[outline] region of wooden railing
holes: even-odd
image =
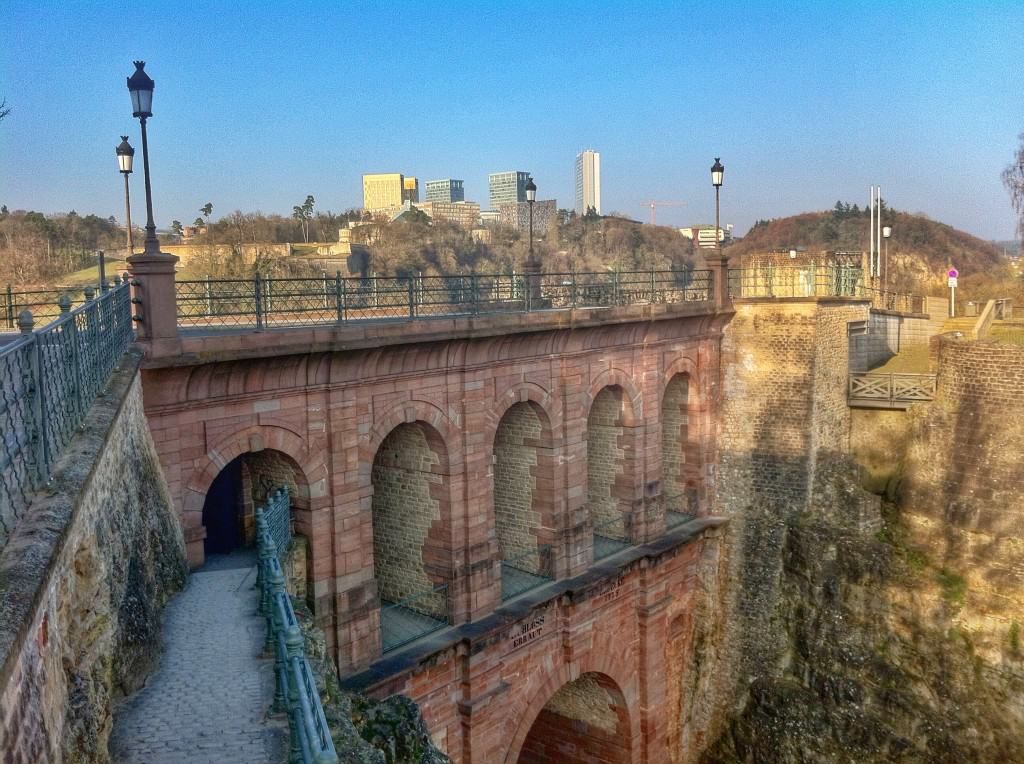
[[[936,375],[928,374],[894,373],[853,373],[849,374],[848,401],[850,406],[858,407],[904,409],[914,403],[933,400],[936,392]]]

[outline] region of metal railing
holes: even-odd
[[[285,578],[278,556],[278,542],[271,527],[274,509],[258,507],[255,511],[259,560],[257,585],[260,589],[260,614],[267,620],[265,650],[274,653],[276,684],[273,709],[286,714],[289,722],[290,740],[289,762],[301,762],[305,764],[334,764],[338,759],[313,673],[304,652],[304,638],[289,597],[285,589]],[[288,496],[285,489],[274,493],[275,497]]]
[[[444,583],[415,593],[396,602],[382,600],[380,612],[382,652],[386,653],[412,642],[449,625],[448,614],[450,610],[448,599],[448,584]]]
[[[45,289],[17,291],[9,284],[0,293],[0,330],[18,330],[17,317],[23,310],[30,310],[37,324],[45,323],[62,315],[61,298],[66,295],[72,308],[87,302],[95,292],[95,286],[53,286]],[[122,279],[112,278],[111,288],[118,286],[122,283]]]
[[[530,549],[515,555],[502,558],[501,563],[502,586],[501,590],[503,602],[547,583],[552,580],[551,576],[542,571],[550,570],[551,545],[539,545],[534,549]]]
[[[729,270],[729,295],[734,298],[832,297],[862,297],[865,293],[862,268],[853,266],[830,265],[826,266],[771,266]]]
[[[283,554],[289,546],[291,541],[291,519],[289,490],[286,485],[271,493],[267,498],[263,514],[270,535],[275,544],[275,548],[278,555]]]
[[[848,398],[851,403],[863,403],[901,407],[917,402],[933,400],[936,392],[936,375],[930,374],[896,373],[851,373],[849,377]]]
[[[871,300],[871,308],[902,313],[922,314],[926,312],[926,300],[924,296],[907,293],[903,293],[877,289],[869,287],[865,289]]]
[[[695,488],[691,490],[668,494],[664,494],[665,518],[665,531],[673,530],[697,517],[697,493]]]
[[[0,548],[4,545],[15,524],[28,505],[31,492],[48,482],[51,469],[133,339],[129,286],[125,282],[95,298],[88,290],[86,303],[71,311],[69,299],[61,299],[61,317],[36,331],[34,316],[27,309],[17,317],[21,333],[0,347]]]
[[[182,327],[251,327],[294,326],[374,320],[402,320],[558,309],[587,308],[659,303],[707,302],[712,299],[712,272],[704,270],[677,271],[548,273],[532,276],[520,274],[470,274],[466,275],[350,278],[340,275],[305,278],[270,279],[258,276],[247,280],[188,280],[176,282],[178,324]]]
[[[624,514],[593,524],[593,559],[596,561],[612,555],[632,545],[626,529],[626,518]]]

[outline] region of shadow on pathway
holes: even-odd
[[[256,613],[257,603],[255,553],[247,549],[229,555],[211,556],[205,565],[190,575],[185,590],[172,599],[165,610],[163,633],[164,650],[159,665],[143,689],[123,701],[115,711],[110,750],[113,761],[134,764],[168,764],[180,762],[244,762],[248,764],[278,764],[287,758],[287,725],[267,718],[274,691],[273,660],[261,658],[265,623]]]

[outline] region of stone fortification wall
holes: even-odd
[[[743,706],[719,727],[722,734],[701,756],[702,763],[825,761],[910,762],[1024,760],[1024,726],[1019,615],[1022,611],[1020,529],[1024,479],[1017,456],[1024,445],[1024,425],[1015,415],[1024,399],[1024,352],[1019,349],[945,340],[940,343],[939,393],[935,402],[903,412],[844,413],[841,377],[846,343],[837,330],[844,313],[818,306],[813,353],[804,346],[810,332],[800,318],[767,305],[740,312],[726,334],[724,412],[719,493],[731,501],[718,509],[738,513],[729,527],[734,572],[726,589],[718,672],[737,681],[730,687]],[[871,456],[864,475],[873,489],[902,497],[881,522],[853,481],[861,471],[849,461],[843,430],[852,424],[848,439],[857,454]],[[807,415],[803,429],[789,428],[802,409]],[[747,436],[740,426],[743,409],[752,417]],[[746,457],[736,444],[752,447]]]
[[[956,623],[969,632],[973,647],[992,669],[1024,680],[1024,651],[1021,647],[1024,625],[1024,458],[1024,347],[1010,344],[943,338],[940,344],[938,386],[934,402],[918,411],[912,422],[900,501],[914,541],[923,545],[923,551],[946,572],[946,580],[958,586]],[[1018,694],[1018,710],[1024,726],[1024,691]]]
[[[730,573],[709,578],[719,589],[717,613],[705,613],[695,627],[695,640],[710,646],[697,672],[705,677],[709,707],[701,713],[684,705],[683,718],[708,715],[706,740],[714,740],[729,723],[730,714],[760,676],[771,675],[784,664],[788,650],[786,622],[790,605],[784,583],[785,550],[793,525],[810,516],[827,516],[858,533],[877,524],[878,502],[855,486],[846,452],[850,415],[846,400],[848,357],[847,323],[868,319],[868,304],[841,300],[736,301],[736,314],[723,335],[717,465],[713,513],[731,517],[727,544]],[[684,752],[684,761],[697,760],[701,747]]]
[[[48,491],[37,496],[0,557],[0,746],[6,762],[103,762],[109,760],[107,749],[112,701],[139,688],[158,655],[161,606],[183,582],[186,571],[182,538],[143,411],[137,357],[128,355],[114,375],[105,394],[94,403],[84,425],[57,464]]]

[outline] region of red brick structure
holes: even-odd
[[[712,521],[693,522],[686,531],[666,530],[665,511],[707,513],[714,410],[721,327],[728,314],[710,315],[706,306],[682,304],[409,323],[396,326],[282,331],[181,339],[181,353],[148,359],[143,380],[147,417],[185,531],[191,565],[201,564],[211,511],[206,498],[221,471],[239,457],[245,479],[237,522],[242,529],[264,483],[282,480],[292,487],[296,531],[310,539],[309,595],[342,674],[371,693],[403,692],[420,703],[435,740],[458,762],[530,761],[541,755],[533,725],[568,725],[575,736],[558,760],[667,761],[671,722],[661,710],[672,704],[663,666],[667,650],[680,655],[696,563],[707,544],[716,549]],[[417,645],[382,656],[381,603],[411,598],[410,608],[449,627]],[[502,604],[503,572],[550,579],[536,591]],[[630,548],[607,561],[595,563],[595,535],[604,543]]]

